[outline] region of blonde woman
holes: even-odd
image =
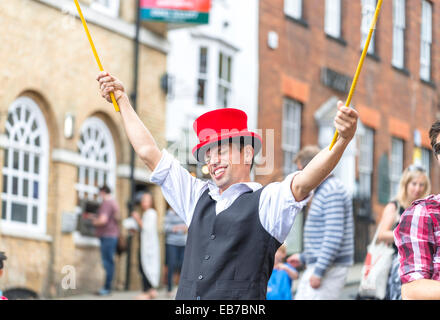
[[[422,166],[412,165],[405,169],[400,180],[398,192],[396,198],[385,207],[379,226],[378,241],[383,241],[392,245],[395,251],[393,262],[388,280],[387,293],[385,299],[390,300],[401,300],[401,287],[400,278],[398,274],[398,270],[399,264],[397,256],[397,248],[394,243],[394,236],[393,231],[397,226],[400,220],[400,217],[405,210],[410,206],[412,202],[418,199],[424,198],[430,193],[430,181],[425,169]]]

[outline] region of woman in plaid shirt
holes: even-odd
[[[440,299],[440,194],[437,195],[432,195],[424,199],[415,201],[402,215],[399,226],[394,230],[395,242],[398,249],[400,262],[400,268],[399,272],[402,284],[402,299]],[[440,121],[436,121],[432,126],[430,132],[431,146],[440,165],[438,156],[440,153]]]

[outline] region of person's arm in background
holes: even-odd
[[[420,204],[404,212],[398,227],[394,230],[395,242],[399,252],[400,271],[402,286],[402,299],[407,300],[415,300],[440,299],[440,281],[432,280],[433,263],[434,259],[433,254],[437,254],[438,248],[436,242],[434,222],[432,217],[426,205]]]
[[[391,245],[394,241],[394,236],[392,228],[395,222],[396,218],[396,211],[397,209],[394,203],[390,202],[392,203],[387,204],[383,212],[381,220],[379,225],[378,240],[379,241],[383,241]]]
[[[314,157],[310,163],[293,179],[291,187],[293,195],[297,201],[305,199],[310,193],[314,189],[331,173],[338,163],[343,153],[353,137],[357,127],[358,113],[352,108],[345,107],[343,103],[339,100],[338,105],[338,111],[334,121],[334,124],[339,133],[339,137],[331,151],[328,146]]]
[[[97,80],[100,86],[101,94],[107,101],[111,103],[110,92],[113,92],[116,100],[120,108],[120,112],[124,128],[128,138],[134,149],[138,155],[151,171],[153,171],[161,159],[162,154],[149,130],[145,126],[140,119],[131,105],[122,82],[108,73],[104,71],[98,75]]]

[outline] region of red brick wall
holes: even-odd
[[[308,23],[307,27],[293,21],[283,13],[284,0],[260,0],[260,18],[259,51],[260,55],[259,129],[275,129],[275,146],[281,146],[282,102],[285,95],[303,102],[302,129],[301,145],[316,144],[318,137],[318,128],[313,115],[321,105],[334,95],[345,101],[347,94],[335,91],[321,84],[320,76],[322,67],[326,67],[353,78],[361,53],[360,42],[361,0],[342,0],[342,37],[346,45],[340,43],[327,37],[324,31],[325,0],[304,0],[304,20]],[[406,11],[405,65],[409,75],[399,71],[391,66],[392,52],[392,1],[384,1],[376,32],[376,54],[379,60],[367,56],[352,102],[355,107],[359,106],[365,124],[376,128],[374,158],[373,193],[372,199],[374,212],[378,217],[384,208],[378,202],[377,192],[379,159],[383,153],[390,153],[392,132],[399,130],[399,125],[403,130],[399,137],[405,137],[405,167],[412,163],[413,141],[413,133],[415,129],[423,130],[422,134],[425,145],[427,132],[438,114],[439,96],[433,87],[421,81],[419,76],[421,0],[408,0]],[[432,82],[439,87],[440,45],[436,40],[440,34],[440,5],[434,2],[433,11]],[[273,175],[257,177],[257,181],[265,184],[282,178],[283,156],[281,147],[275,149],[275,169]],[[431,169],[433,192],[440,193],[439,175],[440,171],[433,158]],[[267,46],[268,31],[275,31],[279,37],[279,46],[274,51]]]

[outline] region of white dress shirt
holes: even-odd
[[[165,150],[162,150],[163,156],[150,177],[151,182],[160,186],[166,200],[169,204],[184,221],[188,227],[191,222],[197,202],[208,187],[209,189],[209,194],[216,203],[216,214],[218,214],[226,209],[242,194],[249,191],[256,191],[263,187],[261,184],[253,182],[242,183],[238,183],[231,186],[221,194],[218,187],[211,181],[205,181],[195,178],[184,168],[180,164],[176,159]],[[305,199],[299,202],[296,201],[291,190],[291,183],[298,171],[286,177],[282,182],[276,182],[268,184],[264,189],[261,194],[259,202],[259,215],[261,224],[267,232],[281,243],[284,242],[294,222],[296,215],[305,206],[311,195]]]

